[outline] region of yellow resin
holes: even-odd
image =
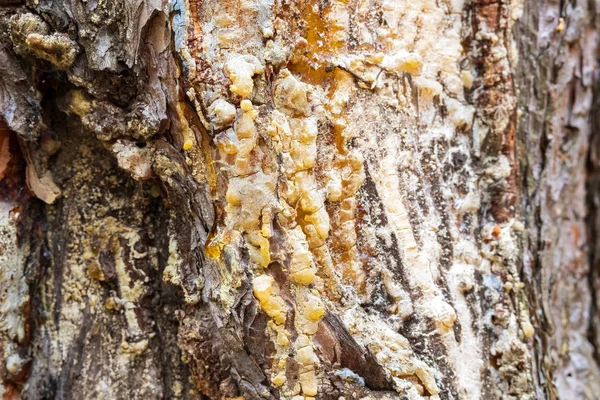
[[[316,276],[314,271],[310,267],[304,269],[300,271],[294,272],[292,273],[292,277],[296,283],[300,284],[301,285],[307,285],[311,284],[314,280]]]
[[[273,319],[274,322],[279,325],[285,323],[287,310],[287,309],[282,298],[275,294],[276,290],[276,285],[273,278],[267,275],[261,275],[254,279],[254,287],[253,292],[255,296],[259,301],[264,312]]]

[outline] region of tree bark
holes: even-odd
[[[437,399],[595,399],[600,397],[600,289],[598,117],[598,3],[548,0],[506,1],[310,0],[102,1],[0,0],[0,263],[0,392],[4,399]]]

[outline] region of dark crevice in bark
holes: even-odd
[[[75,341],[68,350],[66,358],[63,362],[58,382],[58,389],[56,395],[56,400],[68,400],[72,399],[74,394],[72,390],[73,382],[79,378],[83,370],[81,363],[84,355],[83,348],[87,341],[88,336],[92,327],[89,301],[86,301],[85,309],[83,315],[78,336]]]
[[[398,241],[396,235],[392,231],[391,236],[391,246],[388,245],[383,237],[377,237],[377,242],[383,251],[376,256],[384,259],[386,265],[402,285],[403,289],[408,293],[413,301],[418,295],[408,285],[408,280],[405,274],[402,258]],[[370,223],[380,222],[375,226],[386,227],[389,225],[386,213],[385,213],[383,204],[379,195],[375,184],[372,179],[369,163],[365,163],[365,182],[359,192],[358,197],[361,201],[360,203],[369,204],[368,213],[371,219]],[[359,230],[358,234],[360,239],[363,231]]]
[[[339,317],[331,313],[326,313],[324,317],[324,322],[335,334],[339,339],[341,353],[340,358],[341,367],[348,368],[357,373],[364,378],[367,387],[374,390],[393,390],[393,382],[388,372],[379,365],[375,357],[369,349],[361,347],[350,334]]]
[[[438,381],[442,390],[439,394],[441,400],[460,399],[456,385],[456,377],[453,369],[447,360],[448,354],[446,349],[441,339],[441,335],[435,331],[435,323],[429,319],[413,315],[409,319],[405,321],[400,333],[410,341],[413,351],[429,364],[437,367],[441,372],[442,378]]]
[[[442,372],[442,384],[444,388],[440,394],[440,398],[445,399],[459,398],[455,384],[456,380],[451,366],[445,360],[447,352],[440,338],[436,338],[436,334],[428,332],[435,332],[434,322],[428,318],[417,317],[413,315],[403,323],[400,333],[409,339],[412,348],[415,353],[427,360],[428,364],[437,366]],[[385,240],[379,238],[378,243],[385,252],[389,261],[387,263],[396,278],[402,285],[414,303],[421,295],[418,290],[407,285],[408,281],[403,269],[400,245],[394,233],[391,237],[392,246],[387,245]],[[365,164],[365,183],[361,189],[363,196],[368,197],[371,208],[376,207],[375,213],[381,220],[382,226],[387,226],[388,222],[377,190],[372,181],[368,164]],[[434,337],[424,340],[425,332]],[[444,293],[449,302],[449,293]],[[430,356],[435,353],[436,359]]]
[[[590,122],[591,126],[591,135],[586,167],[587,169],[586,193],[587,197],[588,215],[586,219],[589,237],[589,244],[588,255],[590,266],[588,277],[588,282],[590,289],[591,298],[590,311],[590,318],[588,332],[588,339],[594,350],[594,358],[599,365],[600,363],[600,351],[599,347],[600,339],[600,311],[598,301],[600,301],[598,292],[600,279],[600,161],[600,80],[598,76],[595,76],[593,95],[593,99]]]
[[[423,154],[421,173],[426,179],[426,185],[422,183],[423,191],[430,194],[433,206],[437,212],[441,223],[436,235],[441,250],[441,254],[439,258],[440,274],[438,283],[446,301],[454,308],[455,307],[454,300],[451,296],[447,279],[447,274],[452,265],[452,261],[454,258],[454,252],[450,230],[450,223],[448,213],[448,205],[442,193],[440,183],[441,185],[442,178],[437,169],[433,168],[432,166],[443,164],[440,160],[446,153],[447,149],[442,144],[438,144],[440,148],[434,146]],[[452,327],[457,342],[461,343],[462,331],[460,321],[456,320]]]
[[[408,189],[408,185],[403,177],[403,171],[399,169],[398,172],[399,185],[403,201],[411,223],[411,229],[416,242],[420,249],[423,245],[423,242],[419,228],[422,226],[423,221],[422,210],[429,210],[425,205],[425,201],[422,195],[420,197],[418,193],[423,193],[419,190],[414,190],[415,188]]]
[[[190,380],[190,372],[188,366],[182,362],[182,351],[178,345],[177,340],[180,323],[178,319],[185,307],[185,303],[179,289],[163,282],[163,273],[167,265],[169,255],[168,216],[168,211],[164,204],[164,200],[160,198],[155,201],[148,210],[149,214],[154,215],[157,220],[155,225],[154,238],[151,242],[158,251],[158,268],[150,279],[153,284],[153,292],[149,307],[151,311],[151,316],[155,322],[154,332],[156,335],[151,342],[150,347],[156,352],[155,356],[159,365],[164,390],[163,398],[174,398],[173,384],[178,380],[183,384],[185,393],[194,388]]]

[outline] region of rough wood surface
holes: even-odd
[[[600,390],[599,341],[598,158],[596,103],[598,26],[595,2],[542,0],[488,1],[325,0],[319,1],[214,0],[8,1],[0,2],[0,167],[0,391],[4,399],[124,399],[129,398],[244,399],[596,399]]]

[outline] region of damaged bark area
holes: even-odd
[[[41,0],[0,6],[0,97],[3,125],[0,130],[0,250],[2,299],[0,333],[0,388],[3,398],[370,399],[472,399],[595,398],[600,370],[587,332],[597,326],[595,254],[586,230],[586,159],[597,165],[589,143],[597,35],[595,13],[590,3],[460,1],[334,0],[328,1],[196,0],[78,2]],[[587,197],[596,202],[592,172]]]

